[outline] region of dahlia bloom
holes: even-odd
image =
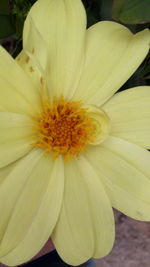
[[[150,38],[149,30],[145,30],[134,35],[125,27],[117,23],[105,21],[98,23],[86,30],[86,17],[84,8],[80,0],[38,0],[31,9],[27,17],[24,27],[22,52],[15,60],[0,46],[0,215],[0,262],[10,266],[21,264],[32,258],[43,246],[50,237],[59,254],[66,263],[77,266],[92,257],[102,257],[108,254],[114,243],[114,219],[112,207],[135,219],[150,221],[150,154],[146,149],[150,148],[150,88],[146,86],[132,88],[120,93],[115,93],[136,70],[148,53]]]

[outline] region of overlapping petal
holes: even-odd
[[[30,114],[30,115],[35,117],[37,112],[37,108],[40,103],[40,99],[38,94],[33,90],[33,86],[32,83],[24,72],[11,56],[6,52],[4,48],[0,47],[0,56],[1,60],[0,69],[0,111],[6,111],[20,113]]]
[[[34,150],[19,163],[3,182],[0,188],[0,210],[3,210],[5,204],[5,212],[1,218],[0,225],[0,261],[5,264],[13,266],[23,263],[33,257],[43,246],[48,239],[56,223],[59,213],[61,205],[64,185],[64,175],[63,166],[61,158],[54,162],[48,157],[43,156],[43,152],[39,150]]]
[[[13,169],[18,163],[19,163],[20,159],[16,161],[15,161],[12,163],[2,168],[0,168],[0,186],[1,184]]]
[[[45,42],[48,48],[50,65],[49,74],[47,77],[48,85],[51,94],[58,96],[63,95],[64,97],[68,97],[73,94],[74,90],[75,90],[80,77],[84,55],[84,44],[86,24],[86,18],[85,11],[82,4],[80,0],[45,0],[41,1],[37,1],[30,11],[25,24],[24,31],[24,41],[25,39],[24,47],[32,46],[36,46],[35,41],[31,44],[30,41],[29,25],[28,20],[31,18],[35,26],[38,30]],[[38,61],[41,61],[40,57]],[[39,54],[37,56],[41,57]]]
[[[52,235],[52,239],[58,252],[64,261],[71,265],[78,265],[92,257],[101,257],[106,255],[111,250],[114,239],[114,226],[113,215],[111,207],[102,185],[94,170],[87,160],[80,156],[80,160],[74,160],[65,164],[65,187],[62,207],[58,221],[54,231]]]
[[[31,143],[32,144],[35,142],[34,137],[33,123],[31,119],[27,116],[22,114],[18,114],[7,112],[0,112],[0,152],[1,150],[0,157],[0,168],[1,168],[7,165],[23,156],[32,149]]]
[[[86,155],[88,159],[97,172],[101,181],[103,182],[106,191],[111,201],[113,207],[119,210],[129,216],[135,219],[149,221],[150,219],[150,192],[150,153],[144,149],[136,145],[115,137],[111,137],[106,141],[102,145],[95,148],[91,148]]]
[[[87,30],[86,47],[86,52],[85,63],[77,91],[75,92],[74,99],[82,99],[85,103],[95,104],[99,106],[112,96],[129,78],[135,71],[141,63],[145,57],[148,52],[149,48],[150,38],[150,33],[147,29],[134,35],[125,27],[117,23],[113,22],[104,21],[96,24]]]
[[[23,47],[23,48],[22,52],[18,55],[16,59],[18,63],[21,67],[26,73],[29,77],[34,85],[37,95],[39,90],[42,86],[42,82],[44,78],[44,77],[49,75],[49,65],[50,63],[48,55],[48,50],[47,45],[44,40],[40,33],[36,27],[35,23],[33,23],[32,19],[29,15],[28,18],[25,22],[24,30]]]
[[[23,38],[23,50],[28,53],[35,58],[33,59],[36,60],[39,65],[39,66],[44,72],[47,69],[49,60],[48,55],[48,47],[44,37],[43,38],[43,34],[40,32],[39,28],[36,27],[36,23],[35,22],[32,18],[31,13],[27,18],[24,25]],[[32,10],[34,9],[33,7]],[[31,12],[32,14],[32,11]]]
[[[40,65],[36,60],[32,54],[28,53],[28,52],[23,50],[18,56],[16,59],[16,61],[29,77],[33,85],[33,90],[37,91],[36,92],[36,94],[40,94],[41,97],[42,89],[42,81],[44,76],[43,74],[43,70]]]
[[[116,94],[111,100],[104,104],[102,108],[106,111],[111,120],[111,135],[122,138],[126,140],[130,141],[146,148],[150,148],[150,87],[146,86],[142,86],[140,87],[132,88]]]

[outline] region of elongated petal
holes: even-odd
[[[35,115],[38,111],[38,106],[40,102],[39,95],[35,93],[35,90],[33,90],[33,86],[27,75],[24,72],[11,56],[6,52],[4,48],[0,47],[0,111],[6,111],[20,113],[30,114],[31,116],[35,116]]]
[[[109,22],[105,21],[96,24],[87,30],[87,35],[86,58],[84,68],[79,85],[78,89],[75,94],[75,99],[83,99],[87,103],[100,105],[113,95],[130,77],[142,62],[149,50],[150,36],[149,30],[145,30],[141,32],[134,35],[125,27],[121,25],[114,22]]]
[[[18,160],[10,164],[9,165],[2,168],[0,168],[0,186],[2,184],[5,179],[16,165],[18,164],[20,160]]]
[[[39,95],[42,84],[41,82],[43,78],[44,74],[42,69],[36,60],[36,58],[31,54],[24,50],[17,56],[16,61],[20,66],[26,73],[29,77],[30,78],[33,85],[33,91],[34,89],[37,95],[38,93]]]
[[[65,187],[62,210],[61,211],[58,222],[52,235],[52,239],[58,252],[65,262],[71,265],[79,265],[91,257],[101,257],[107,254],[111,250],[114,239],[114,226],[113,215],[111,207],[102,185],[95,172],[87,160],[82,157],[78,160],[70,162],[65,165]]]
[[[150,87],[142,86],[140,87],[132,88],[120,93],[116,94],[111,100],[104,104],[103,108],[111,119],[111,135],[122,138],[128,141],[130,141],[146,148],[150,148]]]
[[[49,89],[51,94],[58,96],[62,93],[64,97],[68,97],[73,94],[74,90],[75,90],[80,77],[84,55],[83,51],[86,25],[86,20],[85,11],[82,4],[80,0],[45,0],[41,1],[37,1],[30,11],[25,24],[24,31],[24,41],[25,39],[24,48],[27,49],[30,44],[30,38],[26,37],[31,35],[29,33],[28,20],[31,18],[35,26],[38,30],[48,47],[50,67],[49,71],[49,75],[47,77]],[[33,43],[33,48],[37,44]],[[41,61],[41,58],[38,60]]]
[[[23,47],[24,51],[29,53],[34,56],[34,57],[39,65],[40,68],[44,71],[46,70],[48,63],[48,50],[47,43],[44,38],[42,32],[40,32],[40,28],[37,28],[36,25],[35,21],[33,20],[31,14],[32,14],[32,10],[27,18],[24,25],[23,40]],[[49,36],[49,32],[48,30],[46,34]],[[29,57],[27,61],[31,61]],[[44,22],[41,22],[43,26]],[[49,25],[45,25],[46,28]],[[38,13],[37,17],[39,15]],[[39,11],[38,12],[39,14]]]
[[[21,166],[19,163],[19,168],[13,170],[11,173],[3,183],[0,188],[0,197],[1,199],[0,204],[0,208],[1,212],[3,215],[1,220],[0,221],[0,242],[5,234],[5,230],[7,226],[9,218],[11,214],[13,208],[19,196],[22,191],[27,179],[29,174],[32,169],[36,164],[38,160],[41,156],[41,154],[36,152],[32,152],[25,158],[26,159],[21,161]],[[20,174],[20,169],[23,165],[25,167]],[[29,165],[29,160],[31,161],[30,165],[30,169],[26,167]],[[34,157],[32,161],[31,162],[32,157]],[[17,171],[19,172],[17,174],[16,170]]]
[[[0,194],[1,202],[0,210],[4,211],[4,202],[6,212],[3,212],[4,214],[1,221],[1,236],[0,257],[0,261],[5,264],[12,266],[15,266],[31,259],[43,246],[49,238],[58,218],[62,200],[64,181],[64,175],[63,166],[61,158],[57,159],[55,162],[50,159],[52,158],[43,156],[43,152],[35,150],[22,160],[20,164],[14,169],[3,183],[0,189]],[[10,192],[10,198],[7,197]]]
[[[110,137],[108,140],[95,149],[91,148],[87,156],[89,160],[99,175],[100,179],[103,183],[110,199],[113,207],[119,210],[129,216],[135,219],[149,221],[150,219],[150,157],[150,153],[146,150],[136,145],[115,137]]]
[[[33,123],[31,119],[25,115],[6,112],[0,112],[0,168],[1,168],[20,158],[21,157],[31,150],[32,148],[31,144],[35,143],[34,136]]]
[[[33,126],[33,122],[28,116],[21,114],[6,112],[0,112],[0,144],[3,144],[4,142],[8,143],[9,140],[16,140],[20,139],[24,137],[33,136],[34,134]]]
[[[36,26],[33,22],[31,17],[29,16],[25,23],[25,28],[23,42],[23,51],[18,55],[16,59],[18,63],[21,67],[24,70],[31,80],[37,93],[41,86],[42,86],[41,81],[42,81],[44,76],[49,75],[48,65],[49,61],[48,53],[48,49],[44,39],[42,37]]]
[[[31,143],[31,138],[23,138],[25,139],[17,140],[8,143],[2,144],[0,147],[0,168],[1,168],[8,165],[9,164],[17,160],[27,154],[32,148],[33,141],[33,139]]]

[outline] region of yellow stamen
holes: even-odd
[[[79,156],[80,152],[84,151],[87,144],[91,143],[95,132],[95,124],[93,120],[88,117],[88,112],[86,108],[82,108],[82,104],[79,102],[71,102],[67,101],[62,98],[61,97],[58,101],[54,101],[52,105],[45,103],[38,124],[38,135],[39,139],[36,145],[37,146],[44,149],[48,153],[53,152],[53,157],[54,159],[60,155],[63,155],[65,160],[71,159],[74,156]]]

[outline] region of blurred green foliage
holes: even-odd
[[[134,24],[146,23],[150,22],[150,0],[114,0],[113,6],[112,13],[113,18],[117,20],[123,22],[121,23]]]
[[[6,15],[0,14],[0,38],[4,38],[13,34],[14,32],[15,34],[14,22],[12,16],[8,15]]]
[[[0,38],[2,38],[12,35],[14,33],[15,33],[14,23],[13,18],[11,14],[11,8],[10,1],[8,0],[0,0]]]
[[[28,12],[33,4],[37,1],[35,0],[14,0],[13,3],[12,13],[15,17],[15,21],[16,33],[18,38],[21,38],[23,29],[23,25],[26,17],[28,13]]]
[[[88,27],[99,21],[104,20],[114,20],[126,25],[131,31],[135,33],[149,26],[150,16],[150,0],[82,0],[86,10],[87,14],[87,23]],[[31,7],[37,0],[0,0],[0,43],[7,48],[10,53],[15,57],[22,49],[22,37],[23,25],[26,17]],[[150,57],[147,57],[144,62],[137,71],[124,86],[129,87],[136,86],[136,80],[139,85],[139,79],[141,80],[141,84],[146,84],[148,79],[150,79]]]
[[[8,0],[1,0],[0,5],[0,14],[7,15],[11,14],[10,13],[10,1]]]

